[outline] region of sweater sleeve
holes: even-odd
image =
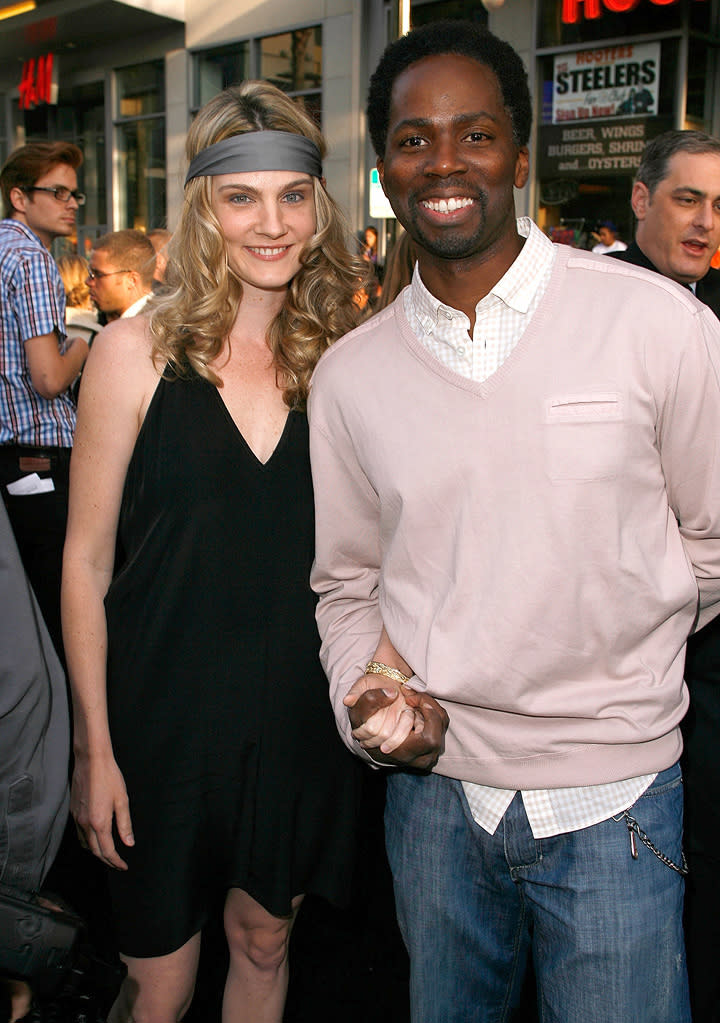
[[[706,306],[694,319],[694,335],[683,348],[674,379],[667,391],[658,418],[658,441],[670,505],[676,517],[685,548],[697,580],[699,595],[699,615],[694,628],[700,628],[720,613],[720,323]]]
[[[371,758],[352,738],[348,711],[342,701],[352,684],[361,677],[378,644],[382,629],[378,594],[381,556],[378,497],[364,473],[335,403],[326,402],[320,386],[314,383],[308,410],[310,426],[310,445],[316,508],[316,549],[310,584],[318,595],[317,619],[321,640],[321,660],[330,684],[330,694],[340,734],[350,749],[371,763]]]

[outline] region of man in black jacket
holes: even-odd
[[[653,270],[689,288],[720,317],[720,271],[710,268],[710,261],[720,245],[720,140],[698,131],[668,131],[654,139],[645,148],[633,187],[631,203],[637,222],[635,240],[624,252],[612,253],[613,257]]]
[[[717,951],[720,946],[720,619],[716,619],[689,639],[685,675],[691,697],[690,709],[684,723],[685,839],[690,872],[687,879],[685,928],[694,1023],[720,1023],[720,973],[717,968]],[[637,222],[635,241],[624,251],[611,256],[653,270],[693,290],[699,300],[708,305],[720,320],[720,271],[710,267],[710,262],[720,243],[720,140],[696,131],[669,131],[652,140],[645,148],[633,187],[632,206]]]

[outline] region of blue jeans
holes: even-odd
[[[623,817],[548,839],[534,840],[519,792],[492,837],[474,822],[460,782],[445,777],[396,772],[387,779],[386,840],[394,881],[399,923],[411,960],[411,1005],[413,1023],[503,1023],[511,1019],[520,994],[528,954],[532,954],[538,989],[538,1010],[541,1023],[619,1023],[625,1019],[645,1023],[689,1023],[690,1017],[682,924],[683,878],[637,840],[638,859],[632,859],[629,832]],[[661,773],[630,811],[654,845],[675,863],[681,862],[682,824],[682,779],[678,764]]]

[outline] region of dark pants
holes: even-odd
[[[0,447],[0,486],[25,569],[36,596],[50,634],[61,661],[65,666],[60,613],[60,597],[63,549],[67,522],[70,448]],[[43,479],[53,479],[54,490],[40,494],[15,496],[8,493],[6,485],[27,476],[34,471]]]
[[[718,793],[720,785],[720,682],[711,677],[699,678],[686,676],[691,698],[690,708],[682,727],[685,746],[683,769],[685,784],[685,836],[689,873],[686,884],[685,927],[693,1023],[720,1023],[720,977],[717,961],[720,944],[720,803]],[[715,628],[715,661],[720,655],[720,639]]]
[[[67,520],[70,448],[0,446],[0,486],[24,566],[57,652],[65,668],[60,611],[62,560]],[[104,958],[112,960],[115,954],[115,943],[109,919],[109,904],[105,869],[97,859],[79,846],[73,820],[69,820],[58,854],[45,880],[46,889],[62,896],[85,919],[91,945]],[[35,471],[43,479],[52,478],[54,490],[36,495],[14,496],[7,493],[7,485]]]

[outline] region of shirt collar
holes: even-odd
[[[6,218],[1,221],[3,227],[11,230],[15,230],[40,246],[47,251],[46,247],[40,238],[22,221],[15,218]]]
[[[139,314],[147,303],[151,296],[151,293],[147,293],[136,301],[122,313],[121,318],[130,318]]]
[[[503,276],[494,286],[489,294],[499,299],[507,306],[521,313],[526,313],[555,253],[552,243],[534,223],[530,218],[522,217],[517,220],[517,232],[526,239],[519,254]],[[436,324],[455,319],[460,316],[467,320],[463,313],[441,302],[427,290],[421,279],[419,269],[416,265],[408,298],[420,322],[427,325]],[[475,308],[478,313],[480,305],[489,296],[484,296]]]

